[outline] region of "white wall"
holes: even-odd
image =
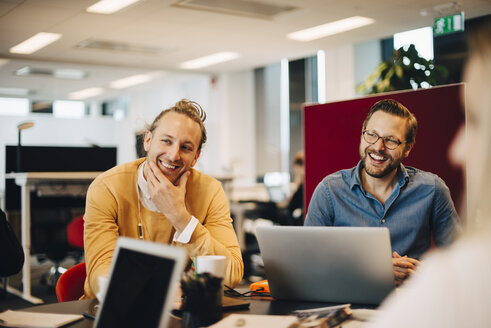
[[[219,159],[220,167],[215,167],[215,169],[220,169],[225,173],[231,173],[237,178],[233,181],[235,185],[250,185],[255,183],[255,150],[256,136],[255,132],[254,79],[254,72],[251,70],[240,72],[230,73],[217,76],[215,85],[212,85],[211,93],[211,107],[216,106],[219,110],[218,114],[221,118],[221,124],[216,129],[218,139],[216,144],[218,145],[220,154],[214,160]],[[209,154],[212,142],[204,150],[205,155]]]
[[[326,102],[335,101],[343,99],[349,99],[355,97],[354,49],[354,45],[351,44],[332,49],[321,49],[325,51],[326,88]]]

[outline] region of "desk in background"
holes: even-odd
[[[22,273],[22,283],[23,287],[21,292],[9,287],[9,292],[15,294],[32,303],[36,304],[43,303],[42,300],[31,295],[31,270],[30,261],[31,239],[31,216],[30,191],[47,186],[65,184],[87,185],[102,172],[27,172],[25,173],[11,173],[6,175],[6,179],[14,179],[16,184],[21,187],[21,242],[25,256],[25,260]]]

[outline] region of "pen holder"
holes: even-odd
[[[182,328],[195,328],[208,326],[218,321],[222,318],[222,279],[205,272],[201,274],[184,276],[181,281],[182,297]]]

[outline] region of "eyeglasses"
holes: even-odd
[[[377,134],[377,133],[370,131],[364,130],[362,133],[363,137],[366,142],[370,144],[375,144],[381,138],[384,145],[387,149],[393,150],[395,149],[402,144],[405,143],[391,137],[382,137]]]

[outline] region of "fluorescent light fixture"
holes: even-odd
[[[140,0],[101,0],[86,9],[87,12],[102,14],[111,14],[124,8]]]
[[[31,68],[27,66],[25,66],[21,68],[16,70],[15,73],[18,76],[26,76],[30,74],[31,74]]]
[[[118,80],[112,81],[109,85],[110,88],[120,89],[144,83],[150,81],[152,78],[152,76],[147,74],[140,74]]]
[[[20,76],[37,76],[54,77],[58,78],[76,80],[80,80],[88,76],[87,72],[77,69],[57,69],[51,70],[53,69],[38,68],[26,66],[20,68],[15,71],[15,75]]]
[[[180,64],[180,68],[187,69],[196,69],[214,65],[220,63],[232,60],[239,57],[239,54],[234,52],[220,52],[214,54],[194,59],[194,60],[187,61]]]
[[[41,32],[13,47],[8,50],[12,53],[25,54],[31,54],[52,43],[59,39],[63,35],[56,33],[51,33]]]
[[[374,20],[370,18],[358,16],[354,16],[349,18],[348,18],[317,26],[310,28],[294,32],[287,35],[287,39],[288,38],[298,41],[306,42],[322,38],[354,29],[374,23]]]
[[[79,80],[84,78],[87,77],[87,73],[85,71],[77,69],[55,69],[53,72],[53,76],[57,78]]]
[[[19,96],[29,96],[27,95],[31,92],[30,91],[29,89],[21,88],[14,88],[0,87],[0,94],[4,95]]]
[[[75,100],[79,100],[88,98],[96,96],[101,94],[105,91],[104,90],[103,88],[92,87],[94,88],[89,88],[70,93],[68,98]]]
[[[317,102],[320,103],[325,103],[326,101],[326,80],[325,55],[325,51],[321,50],[320,49],[317,53],[317,65],[318,97]]]

